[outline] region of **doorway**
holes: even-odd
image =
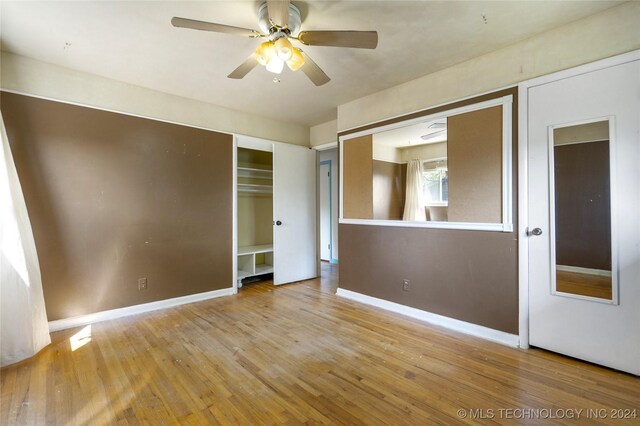
[[[640,211],[640,123],[638,119],[640,83],[640,54],[636,52],[527,82],[523,93],[528,116],[526,131],[528,177],[528,228],[525,236],[528,252],[528,276],[529,344],[539,347],[634,374],[640,375],[640,237],[637,217]]]
[[[338,264],[338,150],[334,146],[328,149],[320,150],[318,154],[318,176],[319,234],[319,259],[323,262],[334,264]]]
[[[273,274],[273,285],[279,285],[317,277],[317,198],[315,194],[316,183],[316,154],[307,148],[284,143],[280,143],[236,134],[236,192],[234,201],[235,219],[235,278],[234,283],[237,288],[242,287],[242,280]]]
[[[332,180],[331,171],[331,160],[320,161],[319,175],[320,199],[320,260],[330,262],[331,258],[331,237],[332,233],[331,206],[331,184]]]

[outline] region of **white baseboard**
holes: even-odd
[[[574,266],[562,265],[556,265],[556,270],[566,272],[579,273],[589,275],[602,276],[609,277],[613,276],[611,271],[595,269],[579,267]]]
[[[158,301],[109,310],[52,321],[48,322],[50,332],[62,330],[127,316],[167,308],[199,301],[231,295],[237,292],[233,287],[217,290],[184,296]]]
[[[342,297],[398,313],[436,325],[444,327],[460,332],[482,338],[509,346],[514,347],[519,347],[519,336],[493,329],[459,320],[425,311],[407,306],[344,289],[338,288],[336,294]]]

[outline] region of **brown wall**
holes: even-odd
[[[518,297],[516,252],[518,244],[511,233],[352,225],[340,224],[340,249],[341,257],[339,265],[340,287],[349,290],[435,313],[511,333],[518,334]],[[410,291],[402,291],[403,279],[410,279]]]
[[[377,160],[373,160],[373,219],[384,220],[402,220],[405,199],[406,185],[406,173],[407,165]]]
[[[105,310],[230,287],[232,282],[232,136],[224,134],[2,92],[0,102],[11,146],[33,229],[41,269],[48,320],[53,320]],[[142,277],[148,278],[148,290],[139,292],[137,280]]]
[[[449,180],[448,219],[451,222],[496,223],[502,222],[502,106],[496,106],[449,117],[447,121],[448,174]]]
[[[373,183],[372,156],[373,152],[372,139],[371,135],[361,137],[350,139],[343,142],[343,158],[344,164],[343,168],[344,176],[343,180],[344,200],[344,205],[343,210],[344,218],[355,219],[373,219],[373,201],[372,197],[373,189]]]
[[[376,297],[514,334],[518,334],[518,248],[517,233],[491,232],[372,226],[340,224],[340,256],[339,271],[341,288]],[[410,116],[426,115],[452,108],[513,94],[513,217],[517,218],[517,91],[513,88],[456,103],[449,106],[416,113]],[[402,279],[410,279],[410,290],[406,292],[402,290]],[[518,226],[514,219],[514,230]],[[397,121],[406,119],[400,116]]]
[[[602,141],[558,146],[554,146],[556,233],[556,264],[611,271],[611,227],[609,148],[609,141]]]

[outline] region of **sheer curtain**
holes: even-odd
[[[2,148],[0,152],[0,366],[11,364],[32,356],[50,343],[49,331],[45,307],[39,266],[31,227],[24,199],[10,149],[3,119],[0,111]]]
[[[406,186],[405,203],[403,216],[403,220],[408,221],[426,221],[426,215],[423,197],[422,179],[423,171],[423,165],[421,160],[415,159],[409,161],[407,167]]]

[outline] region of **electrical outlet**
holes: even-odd
[[[138,287],[139,291],[146,290],[147,288],[147,278],[139,278],[138,281]]]
[[[410,280],[406,279],[404,279],[403,282],[403,291],[409,291],[410,284]]]

